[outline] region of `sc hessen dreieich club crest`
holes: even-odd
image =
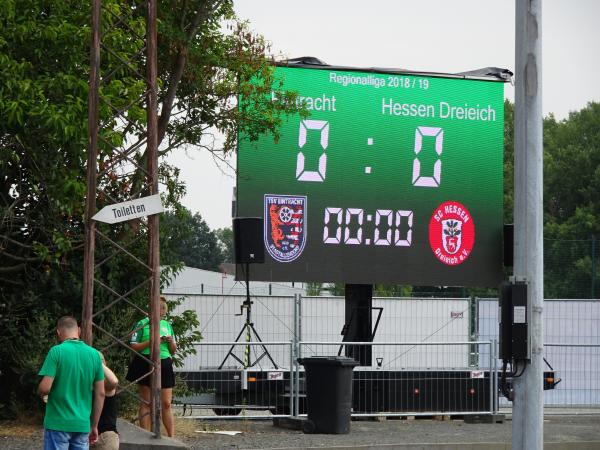
[[[466,207],[460,203],[455,201],[447,201],[438,206],[431,217],[429,227],[429,240],[432,251],[438,260],[444,264],[450,266],[456,266],[461,264],[467,260],[471,253],[475,242],[475,225],[472,216]]]
[[[264,199],[264,240],[267,251],[276,261],[283,262],[291,262],[298,258],[301,254],[304,248],[306,241],[306,218],[307,196],[301,196],[265,194]]]
[[[455,254],[460,250],[462,242],[462,226],[463,222],[458,219],[447,219],[442,221],[442,242],[444,250],[451,255]]]

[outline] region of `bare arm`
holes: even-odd
[[[164,337],[168,345],[170,354],[172,355],[176,352],[177,348],[176,342],[173,336],[166,336]]]
[[[44,376],[40,382],[38,386],[38,391],[39,395],[43,397],[44,396],[49,394],[53,383],[54,377]]]
[[[101,380],[94,383],[94,401],[92,415],[92,426],[97,427],[98,423],[104,403],[105,395],[104,380]]]
[[[118,378],[110,368],[103,364],[104,375],[105,377],[104,381],[105,395],[107,397],[111,397],[115,395],[118,384]]]
[[[150,347],[150,341],[144,341],[146,342],[136,343],[132,343],[130,344],[134,351],[139,352],[149,347]]]
[[[101,413],[103,408],[105,396],[104,380],[101,380],[94,383],[93,392],[94,390],[94,398],[92,414],[91,421],[91,427],[89,440],[92,443],[96,442],[98,438],[98,424]]]

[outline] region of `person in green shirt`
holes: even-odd
[[[151,390],[150,384],[152,379],[149,375],[151,370],[150,357],[150,329],[149,318],[147,317],[138,322],[133,329],[130,341],[131,347],[137,352],[130,365],[126,378],[129,382],[137,382],[139,394],[142,400],[139,406],[140,427],[151,430],[150,404]],[[161,342],[160,347],[161,369],[161,409],[162,421],[169,437],[174,437],[174,421],[172,407],[172,388],[176,385],[171,356],[176,352],[177,346],[176,341],[171,324],[165,319],[168,309],[165,297],[160,297],[160,332]]]
[[[104,381],[104,373],[101,359],[98,351],[79,340],[80,332],[76,319],[66,315],[58,320],[57,329],[59,344],[52,347],[46,357],[39,374],[42,378],[38,387],[38,392],[42,398],[48,398],[44,420],[44,450],[88,450],[90,442],[95,442],[98,438],[98,422],[105,398]]]

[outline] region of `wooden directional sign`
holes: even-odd
[[[138,199],[107,206],[102,209],[92,217],[93,220],[111,224],[125,221],[160,213],[164,211],[159,194],[149,196]]]

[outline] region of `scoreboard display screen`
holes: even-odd
[[[252,280],[275,281],[339,282],[362,284],[386,283],[445,286],[497,286],[502,278],[504,84],[499,78],[408,73],[328,67],[279,66],[275,69],[286,90],[298,92],[296,102],[310,112],[308,117],[290,115],[281,127],[279,140],[267,135],[253,142],[240,135],[237,164],[237,217],[262,217],[265,264],[253,264],[249,273]],[[278,101],[278,91],[270,94],[271,101]]]

